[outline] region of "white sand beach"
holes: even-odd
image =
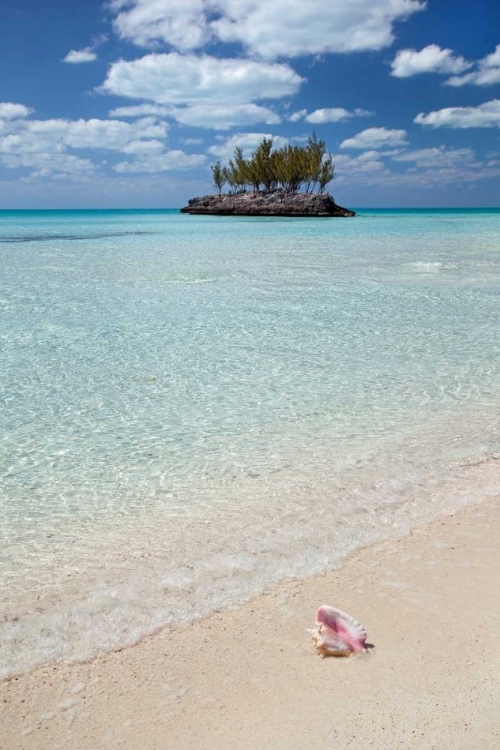
[[[341,569],[309,580],[289,582],[236,610],[217,613],[180,631],[159,633],[135,646],[79,665],[54,664],[4,683],[1,689],[3,711],[1,747],[10,750],[96,750],[100,748],[200,750],[308,750],[319,746],[379,750],[414,748],[421,750],[496,750],[500,745],[500,693],[497,688],[500,662],[500,505],[490,497],[483,503],[414,531],[411,536],[355,552]],[[366,628],[371,649],[364,656],[347,659],[322,658],[315,654],[306,629],[314,626],[315,609],[322,603],[335,604],[359,618]]]

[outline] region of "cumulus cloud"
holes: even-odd
[[[182,51],[199,49],[213,39],[229,43],[239,43],[253,55],[266,59],[335,52],[379,50],[390,45],[394,39],[393,25],[396,21],[403,20],[426,7],[426,3],[419,0],[354,0],[348,4],[343,0],[256,0],[112,0],[111,7],[115,13],[114,28],[119,36],[141,46],[162,42]]]
[[[7,102],[0,102],[0,119],[8,120],[28,117],[33,111],[33,110],[29,108],[22,104]]]
[[[385,189],[390,189],[411,186],[418,189],[440,188],[445,185],[471,183],[500,176],[500,165],[494,162],[482,162],[478,160],[474,151],[470,148],[456,149],[440,146],[435,148],[408,150],[399,149],[389,152],[366,151],[355,158],[344,154],[334,155],[337,173],[337,184],[344,186],[356,186],[362,177],[364,185]],[[396,162],[399,169],[393,168]]]
[[[262,122],[268,124],[278,124],[282,119],[271,109],[250,103],[251,104],[227,105],[219,105],[199,104],[188,107],[172,109],[171,115],[179,123],[193,127],[209,129],[225,130],[235,127],[252,125]]]
[[[455,56],[452,50],[448,49],[443,49],[437,45],[431,44],[420,50],[408,49],[400,50],[391,64],[392,70],[390,75],[400,78],[405,78],[424,73],[442,73],[446,74],[453,73],[458,74],[472,67],[472,63],[466,61],[463,57]]]
[[[97,54],[92,48],[88,47],[81,50],[72,50],[63,58],[63,62],[74,64],[78,64],[92,62],[97,60]]]
[[[226,130],[235,127],[251,125],[262,122],[269,124],[277,124],[281,122],[279,115],[271,109],[251,103],[245,104],[205,104],[195,104],[185,107],[179,107],[148,104],[126,107],[121,107],[111,110],[110,117],[139,117],[147,115],[172,118],[179,123],[193,127],[208,129]]]
[[[156,140],[141,140],[137,141],[133,141],[129,143],[120,150],[124,153],[133,155],[138,154],[155,154],[165,152],[165,146],[163,142]]]
[[[159,105],[151,104],[143,104],[139,105],[135,105],[115,108],[109,112],[110,117],[117,118],[123,117],[128,118],[135,118],[147,116],[162,117],[169,115],[171,111],[171,108]]]
[[[496,47],[494,52],[488,55],[480,61],[480,64],[487,68],[490,67],[500,67],[500,44]]]
[[[301,110],[294,112],[290,115],[288,119],[292,122],[297,122],[303,119],[307,116],[307,109],[301,109]]]
[[[55,152],[51,153],[40,151],[24,151],[13,148],[2,154],[2,145],[0,142],[0,164],[8,168],[30,168],[35,170],[35,176],[40,177],[46,177],[58,173],[63,173],[75,176],[90,175],[94,173],[95,169],[95,165],[87,158],[83,159],[72,154]]]
[[[24,131],[25,135],[48,145],[59,144],[78,149],[82,148],[116,150],[120,151],[132,141],[143,139],[158,138],[165,138],[168,126],[164,123],[158,123],[150,118],[144,118],[133,123],[129,123],[116,120],[82,119],[73,121],[63,120],[27,121]]]
[[[4,130],[0,138],[0,162],[8,168],[27,167],[53,172],[77,170],[88,172],[94,169],[92,162],[69,153],[68,149],[93,149],[114,151],[128,153],[139,153],[141,149],[150,152],[162,149],[168,126],[151,118],[143,118],[132,123],[115,120],[68,120],[60,119],[38,120],[11,120],[8,129]]]
[[[321,108],[309,113],[304,109],[297,111],[290,116],[289,120],[293,122],[304,120],[312,124],[321,124],[346,121],[354,117],[371,117],[373,113],[359,108],[352,111],[347,110],[343,108]]]
[[[380,173],[388,170],[382,160],[382,155],[375,150],[368,150],[355,157],[352,157],[345,154],[335,154],[333,158],[338,175],[348,175],[351,179],[356,175],[361,175],[365,176],[369,173]]]
[[[477,62],[476,70],[470,72],[462,76],[453,76],[445,82],[448,85],[456,87],[462,86],[466,84],[472,84],[480,86],[492,85],[500,82],[500,45],[497,45],[495,51]]]
[[[471,84],[481,86],[486,86],[500,83],[500,65],[499,67],[474,71],[463,76],[452,77],[445,82],[446,85],[455,87],[459,87],[467,84]]]
[[[442,146],[403,152],[392,156],[392,160],[396,162],[414,162],[418,168],[435,168],[454,167],[458,164],[477,164],[474,151],[470,148],[455,149]]]
[[[150,173],[189,169],[204,165],[207,157],[203,154],[187,154],[179,150],[166,150],[165,143],[168,127],[165,122],[158,122],[154,117],[142,117],[132,122],[125,122],[117,119],[103,120],[65,120],[61,119],[39,120],[12,120],[9,132],[0,137],[0,163],[9,168],[27,167],[36,170],[33,174],[38,177],[49,176],[53,177],[59,174],[76,175],[88,175],[96,171],[96,165],[89,159],[74,155],[70,151],[80,149],[117,152],[131,157],[131,161],[123,161],[112,168],[119,173]]]
[[[157,41],[161,41],[183,51],[199,48],[209,41],[210,35],[206,15],[207,6],[204,0],[113,0],[110,7],[117,14],[113,23],[114,30],[121,38],[126,39],[140,46],[148,46]]]
[[[206,157],[202,154],[187,154],[179,150],[174,150],[154,155],[142,155],[131,162],[121,162],[114,167],[115,171],[121,173],[155,173],[167,171],[178,171],[187,170],[205,165]]]
[[[199,104],[224,105],[247,104],[256,100],[277,99],[295,94],[304,80],[287,65],[283,64],[256,62],[252,60],[232,58],[221,59],[207,56],[181,55],[177,53],[163,54],[150,54],[133,61],[119,61],[113,64],[101,89],[105,92],[129,98],[148,100],[165,105],[190,105]]]
[[[397,129],[387,129],[383,128],[370,128],[363,131],[351,138],[345,140],[341,143],[340,148],[347,149],[376,149],[382,147],[395,147],[407,145],[407,134],[405,130]]]
[[[415,123],[435,128],[442,127],[447,127],[457,129],[500,127],[500,100],[496,99],[484,103],[476,107],[471,106],[467,107],[452,107],[430,112],[427,114],[421,113],[416,116],[414,120]]]
[[[470,62],[459,56],[454,55],[453,51],[449,49],[442,49],[438,45],[432,44],[419,51],[408,49],[399,51],[391,65],[392,69],[391,75],[401,78],[405,78],[422,73],[428,73],[455,74],[445,81],[446,85],[458,87],[468,84],[483,86],[492,85],[500,82],[500,44],[496,47],[495,51],[476,62]],[[464,73],[467,69],[471,72]]]
[[[242,148],[244,155],[247,157],[255,150],[264,138],[268,139],[272,138],[274,146],[278,148],[285,146],[288,142],[286,138],[266,133],[247,132],[231,136],[227,138],[219,138],[217,143],[208,149],[209,153],[225,161],[232,157],[236,147]]]

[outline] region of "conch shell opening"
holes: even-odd
[[[311,631],[311,635],[317,650],[323,657],[329,656],[346,657],[366,651],[366,643],[367,635],[365,629],[355,618],[336,608],[324,605],[317,610],[316,619],[317,628]]]

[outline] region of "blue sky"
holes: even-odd
[[[237,144],[250,152],[264,135],[274,135],[276,143],[301,143],[313,129],[326,141],[336,163],[336,177],[330,190],[339,203],[350,206],[499,206],[500,190],[500,3],[496,0],[241,0],[119,0],[72,3],[61,0],[19,0],[1,5],[0,16],[0,207],[180,207],[190,197],[212,191],[209,164],[230,154]]]

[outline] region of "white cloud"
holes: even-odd
[[[159,124],[149,118],[144,118],[133,123],[129,123],[116,120],[82,119],[73,121],[58,119],[39,121],[26,121],[19,133],[25,137],[39,143],[43,143],[47,146],[61,145],[78,149],[82,148],[116,150],[120,151],[131,142],[139,139],[162,138],[166,137],[167,127],[165,123]]]
[[[500,45],[497,45],[495,51],[477,62],[477,69],[463,76],[456,76],[452,77],[445,82],[448,85],[458,87],[467,84],[472,84],[480,86],[492,85],[500,82]]]
[[[79,50],[72,50],[63,58],[63,62],[74,64],[78,64],[92,62],[97,60],[97,54],[89,47]]]
[[[10,169],[26,167],[37,170],[36,176],[49,176],[55,173],[64,173],[72,175],[92,174],[95,170],[95,165],[88,159],[83,159],[74,155],[65,153],[27,152],[20,152],[2,153],[0,143],[0,164]]]
[[[346,121],[354,117],[365,117],[370,116],[374,113],[359,108],[352,111],[347,110],[343,108],[321,108],[309,113],[304,109],[294,113],[289,118],[291,122],[296,122],[302,119],[312,124],[322,124]]]
[[[358,117],[371,117],[375,115],[375,112],[367,110],[360,108],[356,108],[354,111],[354,115]]]
[[[147,140],[145,141],[133,141],[121,149],[122,154],[123,153],[135,155],[136,154],[155,154],[164,152],[166,146],[161,141],[155,140]]]
[[[276,124],[280,123],[281,119],[275,112],[265,107],[250,103],[251,104],[227,105],[219,105],[199,104],[188,107],[174,109],[171,114],[179,123],[193,127],[210,129],[226,130],[233,127],[253,125],[257,123]]]
[[[475,154],[473,150],[469,148],[456,149],[448,148],[442,144],[442,146],[405,152],[392,156],[392,160],[398,162],[414,162],[418,168],[434,168],[455,167],[458,163],[469,164],[476,163]]]
[[[13,119],[23,118],[29,116],[34,110],[29,108],[24,105],[15,103],[7,102],[0,102],[0,119],[8,120]]]
[[[114,167],[115,171],[121,173],[156,173],[166,171],[176,171],[187,170],[205,165],[206,156],[202,154],[187,154],[179,150],[173,150],[151,156],[147,155],[137,157],[136,161],[128,162],[121,162]]]
[[[480,61],[480,64],[486,68],[493,67],[500,67],[500,44],[496,47],[494,52],[488,55]]]
[[[179,123],[193,127],[208,129],[226,130],[235,127],[252,125],[262,122],[269,124],[277,124],[281,122],[279,115],[271,109],[251,103],[245,104],[212,104],[205,103],[183,107],[179,107],[150,104],[116,108],[110,112],[110,117],[140,117],[146,115],[162,117],[170,117]]]
[[[500,127],[500,100],[496,99],[482,104],[476,107],[452,107],[430,112],[427,114],[421,113],[416,116],[414,120],[415,123],[428,126],[435,128],[442,127],[446,127],[458,129]]]
[[[307,111],[306,109],[302,109],[300,110],[295,112],[290,115],[288,119],[292,122],[297,122],[303,119],[307,116]]]
[[[22,120],[12,121],[10,132],[0,138],[0,163],[9,168],[30,167],[35,170],[34,177],[55,176],[59,174],[91,174],[97,167],[88,159],[83,159],[70,153],[69,149],[109,150],[132,156],[133,160],[121,162],[114,167],[116,172],[153,173],[174,170],[185,170],[204,165],[207,156],[200,154],[186,154],[182,151],[166,151],[164,141],[169,126],[150,117],[144,117],[131,122],[116,120],[78,120],[74,121],[58,119],[29,121]]]
[[[169,115],[171,112],[171,108],[159,105],[151,104],[142,104],[140,105],[127,106],[114,109],[109,112],[110,117],[116,118],[125,117],[135,118],[147,116],[162,117]]]
[[[363,131],[351,138],[345,140],[340,144],[340,148],[363,149],[375,149],[386,146],[391,147],[396,147],[406,145],[406,141],[407,134],[405,130],[387,129],[383,128],[370,128]]]
[[[324,108],[322,109],[318,109],[306,116],[305,120],[310,123],[315,124],[320,124],[345,121],[352,117],[352,113],[342,108]]]
[[[280,56],[293,57],[306,54],[379,50],[391,44],[394,38],[392,26],[395,20],[404,18],[426,6],[413,0],[358,0],[348,3],[343,0],[330,0],[326,3],[322,0],[275,0],[271,3],[266,0],[224,0],[221,4],[226,14],[212,23],[212,27],[219,38],[227,42],[240,42],[252,52],[266,58],[272,58]]]
[[[350,178],[360,174],[365,175],[368,173],[380,173],[387,169],[381,159],[381,154],[374,150],[369,150],[361,154],[356,157],[352,157],[345,154],[337,154],[333,157],[337,175],[342,176],[347,176]]]
[[[49,170],[53,172],[74,170],[87,171],[94,169],[92,162],[68,153],[68,149],[101,149],[129,153],[138,153],[141,149],[150,152],[164,148],[161,142],[166,136],[168,126],[164,123],[158,123],[150,118],[143,118],[132,123],[115,120],[66,120],[60,119],[38,120],[11,120],[0,138],[0,162],[9,168],[20,167],[30,167],[40,170]]]
[[[463,76],[452,77],[445,82],[446,85],[458,87],[468,84],[472,84],[480,86],[485,86],[500,83],[500,67],[496,68],[484,69],[469,73]]]
[[[110,4],[113,9],[118,12],[113,24],[114,30],[120,37],[131,41],[140,46],[148,46],[157,41],[162,41],[182,51],[192,50],[203,46],[210,38],[206,15],[206,3],[202,0],[116,0]]]
[[[164,54],[151,54],[134,61],[118,61],[111,66],[106,80],[101,88],[105,92],[129,98],[150,100],[159,104],[184,105],[202,104],[221,105],[247,104],[256,100],[277,99],[295,94],[304,80],[286,64],[266,63],[245,59],[220,59],[208,56],[181,55],[177,53]]]
[[[391,75],[400,78],[405,78],[424,73],[442,73],[446,74],[453,73],[460,73],[472,67],[472,63],[468,62],[462,57],[454,55],[452,50],[448,49],[443,49],[434,44],[431,44],[419,51],[412,49],[400,50],[391,64],[392,70]]]
[[[253,55],[267,59],[333,52],[379,50],[390,45],[394,39],[393,26],[396,21],[403,20],[426,7],[426,3],[418,0],[352,0],[348,3],[343,0],[254,0],[115,0],[110,4],[116,15],[113,28],[122,37],[143,47],[160,41],[182,51],[198,49],[214,38],[229,43],[240,43]]]
[[[410,151],[399,150],[388,152],[367,151],[355,158],[342,154],[334,155],[337,174],[337,185],[357,187],[362,176],[364,186],[375,186],[382,189],[390,189],[410,186],[417,189],[429,189],[454,184],[462,186],[466,183],[471,183],[500,176],[499,165],[491,162],[485,163],[477,160],[475,152],[471,149],[448,149],[444,145],[436,148],[422,149]],[[400,169],[396,171],[388,167],[387,160],[398,162]]]
[[[225,161],[232,157],[236,147],[242,148],[245,156],[249,156],[265,138],[273,140],[274,147],[279,148],[287,145],[288,141],[286,138],[266,133],[259,133],[249,132],[230,136],[227,138],[220,138],[218,143],[208,149],[209,153]]]

